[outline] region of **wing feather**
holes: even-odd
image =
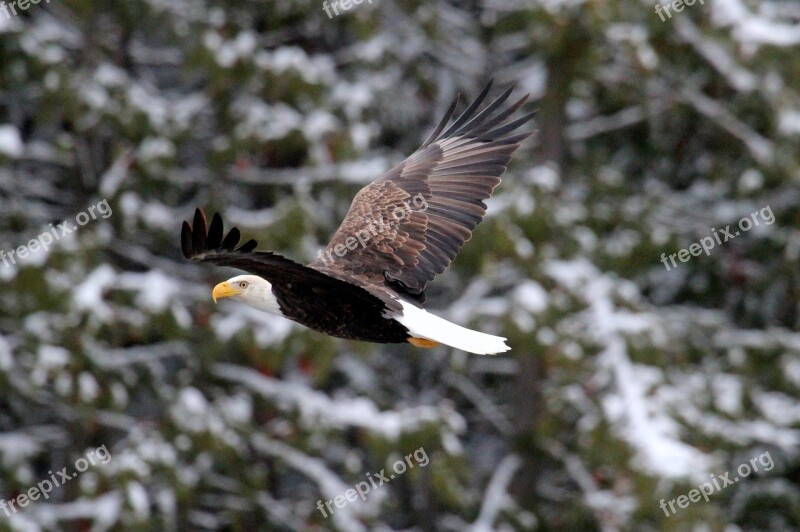
[[[485,200],[491,196],[513,153],[532,132],[512,133],[531,120],[533,113],[508,121],[527,102],[527,94],[503,109],[514,88],[510,88],[479,111],[492,85],[491,80],[470,105],[448,126],[458,102],[457,96],[442,119],[420,148],[400,164],[363,189],[356,195],[346,217],[326,248],[310,266],[322,271],[358,277],[374,287],[389,288],[422,304],[426,284],[449,265],[471,235],[472,230],[482,221],[486,211]],[[349,246],[359,236],[370,235],[355,247]],[[397,218],[396,212],[402,212],[404,216]]]
[[[490,79],[489,81],[474,100],[468,107],[456,120],[446,132],[442,134],[442,137],[449,137],[460,128],[463,123],[470,119],[487,95],[494,81]]]

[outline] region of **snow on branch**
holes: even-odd
[[[91,530],[97,532],[111,530],[118,522],[122,511],[123,497],[119,491],[113,491],[90,500],[82,498],[74,502],[60,503],[42,503],[33,505],[24,513],[16,513],[8,520],[14,530],[39,530],[39,525],[48,530],[64,529],[64,523],[70,521],[89,520],[93,525]]]
[[[465,419],[448,407],[423,405],[394,411],[380,411],[373,401],[365,398],[340,398],[334,399],[323,393],[300,384],[282,381],[267,377],[254,370],[231,364],[216,364],[211,372],[219,378],[240,384],[262,397],[276,401],[277,405],[287,410],[298,409],[302,423],[307,427],[327,426],[333,428],[357,427],[379,434],[390,440],[396,440],[402,433],[415,430],[427,424],[440,425],[445,432],[459,433],[465,430]]]
[[[618,432],[636,451],[637,459],[643,468],[654,474],[669,478],[702,477],[710,467],[711,461],[708,456],[680,439],[681,427],[670,415],[663,403],[648,393],[648,371],[652,373],[653,368],[640,366],[630,360],[626,335],[649,334],[656,341],[665,334],[655,316],[645,312],[637,313],[618,308],[614,301],[618,281],[605,275],[585,259],[574,261],[553,261],[544,267],[547,274],[578,295],[588,303],[588,310],[576,317],[592,340],[602,346],[597,358],[598,369],[616,388],[616,393],[609,393],[602,403],[607,417],[616,427]]]
[[[686,87],[681,92],[681,99],[692,106],[697,112],[719,125],[723,129],[743,143],[756,161],[764,165],[770,165],[773,161],[774,147],[772,143],[745,124],[729,111],[719,102],[707,96],[696,89]]]
[[[511,454],[504,458],[495,470],[484,495],[483,502],[478,518],[469,528],[469,532],[490,532],[497,529],[494,524],[501,512],[516,505],[507,492],[508,487],[514,475],[523,462],[517,455]]]
[[[729,85],[739,92],[748,93],[754,90],[759,85],[757,76],[736,62],[723,45],[705,36],[692,21],[688,16],[675,19],[675,28],[680,38],[692,46],[698,54],[704,58],[713,68],[723,76]]]
[[[254,434],[251,440],[254,447],[261,452],[273,457],[278,458],[316,483],[319,488],[323,499],[332,499],[343,494],[352,487],[343,481],[320,459],[309,456],[281,442],[268,438],[261,434]],[[366,530],[362,525],[359,519],[359,515],[374,515],[379,498],[372,498],[365,501],[360,501],[337,508],[331,517],[342,530],[353,531],[359,531]]]

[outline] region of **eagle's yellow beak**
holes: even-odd
[[[222,282],[215,286],[212,292],[212,298],[215,303],[220,299],[236,295],[243,293],[243,291],[239,289],[233,287],[227,282]]]

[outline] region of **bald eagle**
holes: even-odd
[[[500,109],[512,92],[512,87],[478,112],[491,86],[491,80],[477,97],[447,128],[459,101],[458,96],[423,145],[409,157],[357,193],[346,216],[327,247],[307,267],[269,251],[254,251],[258,243],[253,239],[239,246],[240,232],[235,226],[224,236],[222,218],[216,213],[209,224],[202,210],[196,209],[192,225],[184,220],[181,237],[182,250],[187,260],[237,268],[250,274],[231,278],[213,288],[212,299],[230,298],[260,310],[284,316],[317,331],[341,338],[382,343],[408,342],[421,348],[443,344],[477,354],[493,354],[509,350],[504,338],[466,329],[423,310],[426,284],[446,269],[485,215],[485,201],[499,183],[511,155],[533,131],[510,134],[529,121],[534,113],[508,120],[527,100],[527,95],[504,109]]]

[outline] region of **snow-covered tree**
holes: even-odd
[[[66,467],[74,477],[15,511],[0,509],[0,530],[795,530],[800,528],[800,310],[798,306],[800,139],[800,83],[797,79],[800,6],[778,1],[708,0],[657,10],[655,1],[487,0],[483,2],[314,1],[110,0],[15,1],[0,17],[0,319],[0,503],[13,501]],[[450,269],[429,287],[429,306],[452,321],[509,337],[511,353],[483,358],[452,350],[361,344],[324,337],[285,320],[210,299],[210,288],[230,272],[186,263],[180,252],[180,224],[198,206],[216,212],[267,248],[308,263],[328,242],[358,189],[404,158],[424,139],[457,91],[470,99],[489,78],[531,94],[538,133],[517,152],[483,222]],[[102,448],[111,456],[78,473],[75,466]],[[335,501],[366,481],[370,492],[340,506]],[[712,494],[683,505],[701,485],[715,485]],[[404,461],[408,467],[383,486],[378,479]]]

